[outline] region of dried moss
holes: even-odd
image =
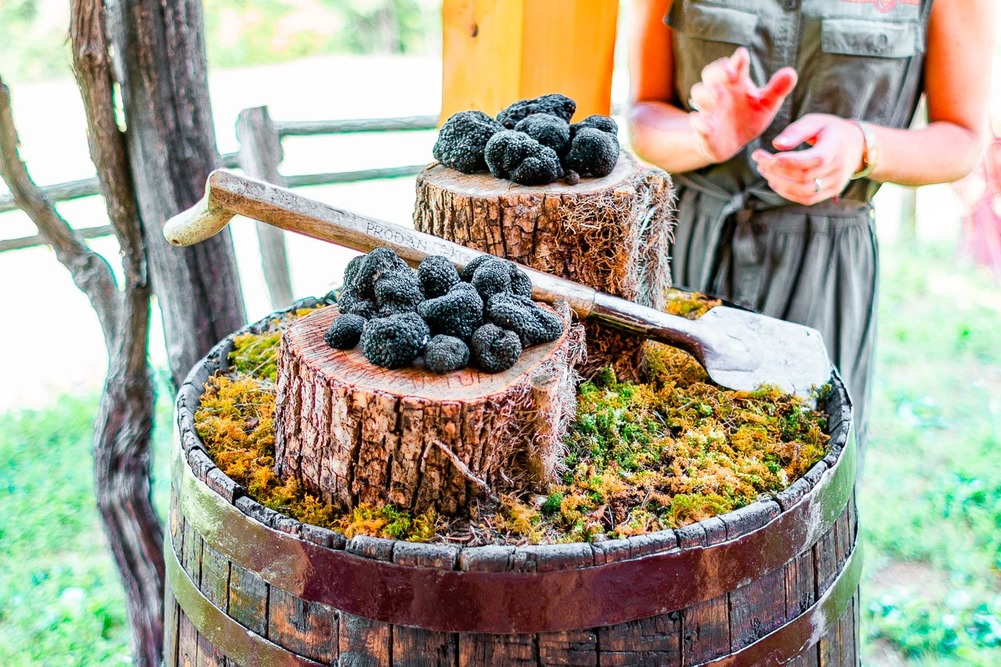
[[[266,331],[259,334],[247,333],[234,337],[234,350],[230,353],[231,368],[229,372],[215,375],[208,380],[195,417],[196,430],[208,449],[210,456],[224,473],[246,488],[249,496],[264,505],[303,522],[339,531],[349,536],[366,535],[427,542],[433,537],[437,518],[433,512],[415,518],[390,506],[376,508],[363,506],[348,515],[306,491],[293,478],[283,482],[274,472],[274,414],[277,353],[281,336],[289,322],[313,310],[304,309],[270,323]]]
[[[349,536],[364,535],[419,541],[450,541],[468,544],[589,541],[596,536],[623,537],[685,525],[738,508],[781,491],[826,454],[825,418],[799,399],[766,386],[752,393],[726,390],[712,384],[702,367],[688,354],[666,346],[654,347],[649,356],[651,382],[644,384],[621,383],[610,368],[579,388],[577,417],[567,442],[568,452],[562,479],[545,494],[503,495],[496,504],[484,499],[471,508],[470,516],[447,521],[430,513],[416,517],[389,505],[360,507],[346,514],[301,489],[295,481],[282,482],[274,473],[274,407],[275,359],[282,330],[290,320],[276,320],[262,333],[237,336],[231,358],[233,369],[210,379],[195,417],[197,430],[221,470],[247,488],[252,499],[301,521],[337,530]],[[687,313],[697,313],[701,307],[684,307]],[[696,296],[687,303],[707,303]]]
[[[690,319],[696,319],[715,306],[722,305],[722,301],[699,293],[675,289],[667,289],[665,293],[665,311],[671,314],[681,316]]]

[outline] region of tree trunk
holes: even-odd
[[[575,408],[575,377],[571,365],[579,348],[578,327],[571,327],[556,341],[526,348],[513,368],[493,375],[467,368],[437,376],[417,365],[391,371],[371,364],[359,350],[332,350],[323,340],[324,333],[337,315],[336,308],[328,308],[294,322],[283,337],[278,364],[278,392],[275,415],[277,472],[282,478],[294,477],[307,489],[345,509],[386,502],[417,513],[433,508],[440,514],[453,515],[466,508],[474,498],[507,490],[513,480],[542,490],[554,478],[563,451],[562,442]]]
[[[231,238],[228,230],[201,244],[183,250],[168,246],[161,233],[165,219],[200,200],[208,173],[219,164],[208,91],[201,1],[186,0],[164,3],[151,0],[123,0],[108,7],[117,78],[122,90],[130,157],[154,289],[162,311],[170,367],[175,386],[179,386],[187,372],[211,346],[244,323],[245,315]]]
[[[164,572],[162,527],[152,505],[150,475],[154,393],[147,358],[151,292],[145,250],[125,137],[115,120],[113,75],[105,30],[102,0],[73,0],[71,32],[74,71],[86,112],[90,153],[121,252],[125,285],[118,304],[115,331],[105,335],[110,365],[95,425],[93,460],[96,498],[102,524],[125,591],[134,664],[151,667],[160,664],[163,640],[162,606]]]
[[[602,178],[587,178],[572,187],[558,182],[543,186],[523,186],[485,174],[467,175],[440,165],[432,165],[418,176],[414,225],[416,229],[553,274],[570,279],[596,289],[659,309],[665,305],[665,293],[670,284],[668,244],[672,228],[673,192],[668,175],[661,170],[641,167],[630,155],[623,153],[612,173]],[[612,366],[623,379],[641,379],[644,365],[643,344],[637,337],[611,331],[585,321],[587,359],[581,370],[586,377],[603,366]]]

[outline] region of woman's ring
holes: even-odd
[[[814,179],[815,189],[815,193],[819,194],[822,190],[823,188],[823,184],[821,179],[820,178],[816,178]]]

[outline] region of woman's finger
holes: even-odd
[[[784,67],[775,73],[767,83],[757,93],[753,99],[762,107],[771,109],[778,107],[794,88],[798,80],[798,75],[795,69],[788,67]]]
[[[734,65],[730,58],[722,58],[714,61],[705,66],[701,73],[701,80],[706,83],[720,83],[724,84],[729,83],[735,74]]]
[[[804,143],[812,142],[831,122],[830,117],[820,114],[808,114],[788,125],[773,141],[773,146],[780,151],[790,150]]]
[[[695,83],[690,90],[690,99],[701,112],[709,111],[716,106],[718,98],[715,90],[705,83]]]
[[[791,180],[779,177],[773,178],[765,178],[776,193],[788,199],[807,205],[832,198],[840,193],[847,183],[847,179],[835,173],[831,173],[808,181]]]
[[[730,59],[732,66],[733,73],[730,80],[735,83],[745,80],[750,81],[749,68],[749,55],[747,49],[743,47],[738,47]]]

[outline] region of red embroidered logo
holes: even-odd
[[[919,5],[921,0],[840,0],[844,3],[865,4],[873,4],[877,10],[883,13],[891,11],[899,5]]]

